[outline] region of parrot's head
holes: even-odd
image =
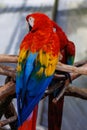
[[[30,31],[35,32],[35,31],[43,29],[43,30],[49,28],[49,27],[52,28],[52,24],[49,17],[42,13],[35,13],[27,15],[26,20],[28,24],[29,30]]]

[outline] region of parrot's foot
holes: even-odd
[[[72,82],[71,77],[69,73],[68,72],[60,71],[56,71],[56,74],[59,75],[64,75],[66,77],[62,79],[64,80],[61,79],[61,84],[60,88],[59,88],[55,91],[54,92],[54,97],[53,102],[56,103],[57,103],[60,98],[62,98],[66,89],[65,85],[65,81],[68,79],[71,84]]]
[[[64,75],[65,76],[65,80],[69,79],[69,82],[72,83],[72,82],[71,78],[70,73],[63,71],[57,71],[56,73],[60,75]]]

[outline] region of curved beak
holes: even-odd
[[[29,32],[30,31],[32,30],[32,27],[29,23],[28,21]]]

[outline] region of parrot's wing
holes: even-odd
[[[24,98],[26,91],[27,87],[26,89],[27,85],[26,87],[27,81],[32,71],[34,66],[34,62],[36,58],[37,54],[38,53],[34,53],[34,54],[30,52],[25,50],[26,49],[21,49],[23,50],[20,50],[18,61],[17,69],[16,82],[16,91],[17,101],[18,111],[18,115],[21,115],[21,113],[20,113],[23,106]],[[18,116],[18,121],[20,122],[21,119],[20,118],[22,117]]]
[[[17,84],[16,84],[18,88],[17,92],[19,92],[19,87],[20,89],[20,94],[18,94],[18,107],[19,105],[18,111],[19,109],[19,122],[20,120],[19,124],[20,126],[20,122],[22,124],[28,117],[34,108],[35,106],[39,101],[42,97],[46,88],[50,83],[53,77],[53,74],[55,70],[58,59],[58,55],[54,56],[53,57],[51,53],[47,53],[41,50],[38,52],[34,53],[30,52],[32,51],[26,52],[26,57],[28,58],[24,58],[27,60],[23,60],[21,61],[25,63],[22,66],[22,72],[19,77],[19,80],[17,77]],[[20,86],[21,83],[21,88]],[[20,99],[21,97],[21,100],[19,100]],[[22,100],[22,104],[21,102]],[[19,58],[20,60],[20,57]]]

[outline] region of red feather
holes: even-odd
[[[49,105],[48,110],[49,108],[48,113],[48,130],[61,130],[62,119],[63,113],[64,95],[57,103],[57,104],[52,103],[52,101],[54,97],[54,96],[52,93],[49,97]],[[60,48],[61,52],[60,50],[61,53],[63,58],[62,58],[61,62],[66,64],[67,62],[67,56],[73,56],[74,58],[75,54],[75,46],[73,42],[69,41],[66,35],[60,27],[53,21],[52,20],[53,25],[53,29],[54,27],[56,30],[56,32],[59,38],[60,44]]]

